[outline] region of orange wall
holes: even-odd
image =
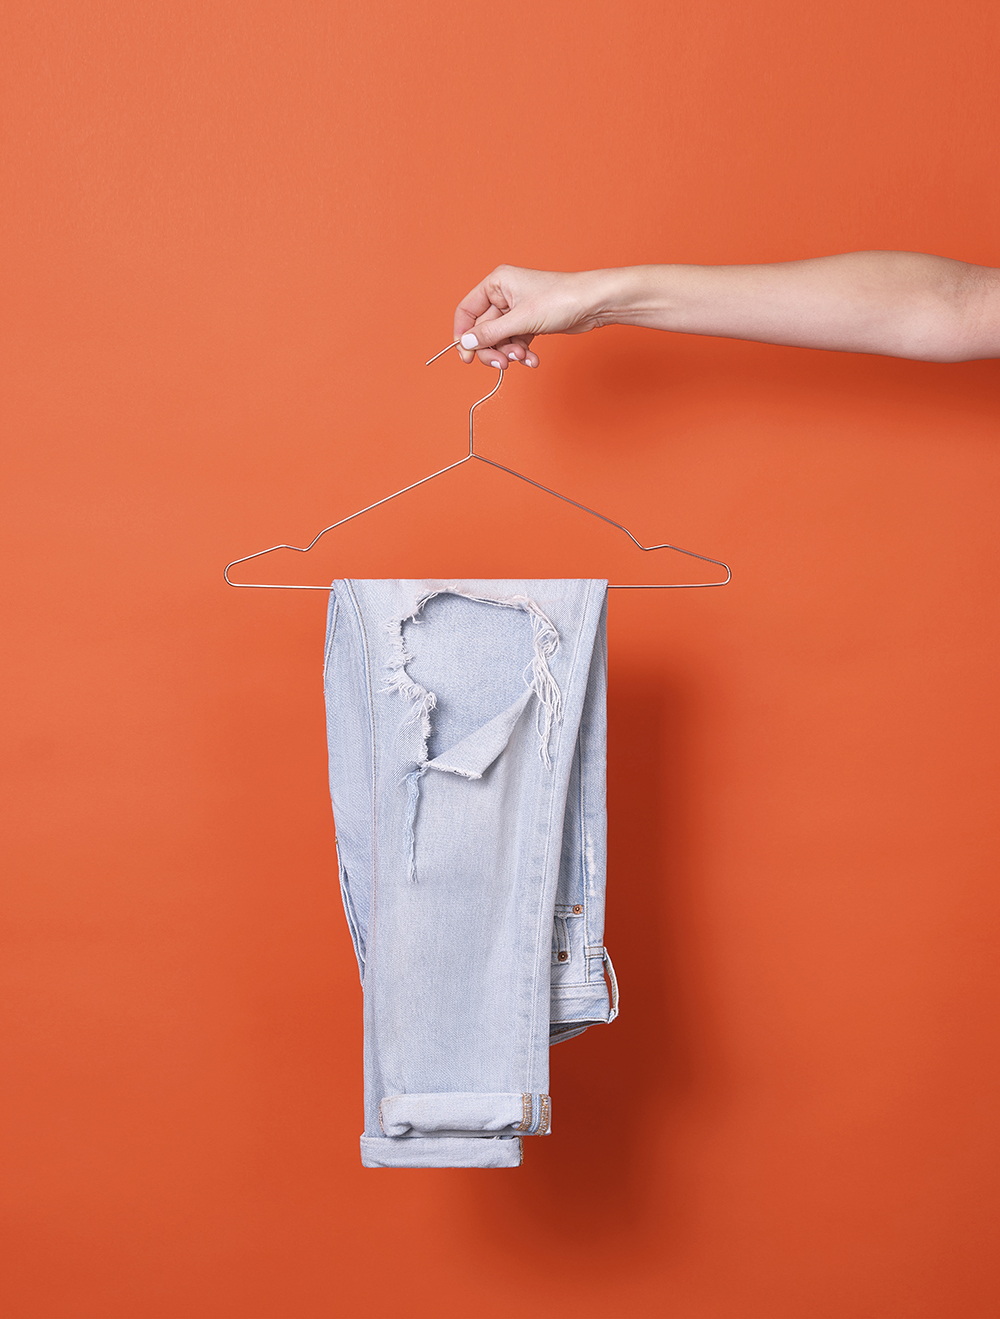
[[[997,6],[984,0],[894,0],[492,4],[12,1],[0,22],[5,76],[4,326],[4,641],[14,749],[2,802],[8,817],[3,1238],[8,1319],[325,1319],[330,1316],[748,1319],[981,1319],[998,1315],[996,1195],[999,362],[936,365],[617,330],[541,344],[542,369],[515,372],[482,414],[482,449],[623,520],[638,533],[731,560],[736,578],[727,591],[616,594],[611,601],[611,851],[607,937],[623,984],[622,1018],[553,1054],[554,1137],[530,1144],[520,1172],[361,1170],[361,994],[335,884],[321,692],[324,596],[228,590],[222,564],[279,539],[302,543],[323,525],[461,455],[466,411],[492,373],[424,359],[449,340],[454,302],[498,260],[556,269],[650,261],[745,262],[887,246],[1000,264]],[[487,469],[463,470],[329,538],[313,560],[275,567],[314,582],[336,576],[607,575],[616,580],[683,580],[690,561],[645,558],[593,521]]]

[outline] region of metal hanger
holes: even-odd
[[[725,578],[714,582],[653,584],[619,583],[609,584],[609,589],[691,589],[724,586],[732,579],[731,569],[725,562],[667,543],[646,547],[623,525],[599,512],[475,451],[474,444],[474,411],[498,391],[503,381],[503,368],[497,368],[499,373],[497,382],[487,395],[473,403],[469,411],[469,452],[462,458],[411,484],[324,528],[304,547],[280,544],[237,559],[227,565],[223,576],[231,587],[259,589],[330,590],[330,584],[310,585],[235,582],[230,577],[230,570],[243,563],[283,549],[307,553],[329,532],[398,497],[474,459],[505,472],[596,517],[626,534],[640,551],[649,552],[666,549],[721,567],[725,572]],[[426,362],[427,366],[459,343],[457,339]]]

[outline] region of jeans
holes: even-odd
[[[336,581],[330,596],[325,661],[330,779],[342,895],[364,989],[365,1127],[360,1153],[365,1167],[513,1167],[521,1163],[521,1136],[551,1131],[547,1049],[617,1015],[617,991],[603,945],[606,835],[606,582],[589,580],[487,581]]]

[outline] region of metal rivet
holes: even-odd
[[[575,904],[572,909],[573,914],[581,914],[583,911],[583,906],[580,904]]]
[[[569,953],[565,951],[560,951],[558,954],[558,960],[561,962],[565,962],[569,957]]]

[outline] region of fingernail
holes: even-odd
[[[533,367],[534,363],[526,359],[525,358],[524,365],[529,367]]]
[[[491,366],[502,369],[503,363],[499,360],[495,359],[491,361]]]
[[[513,361],[517,361],[517,354],[513,351],[508,353],[509,360]]]
[[[479,345],[477,337],[471,332],[467,332],[461,336],[461,346],[469,350],[478,348]]]

